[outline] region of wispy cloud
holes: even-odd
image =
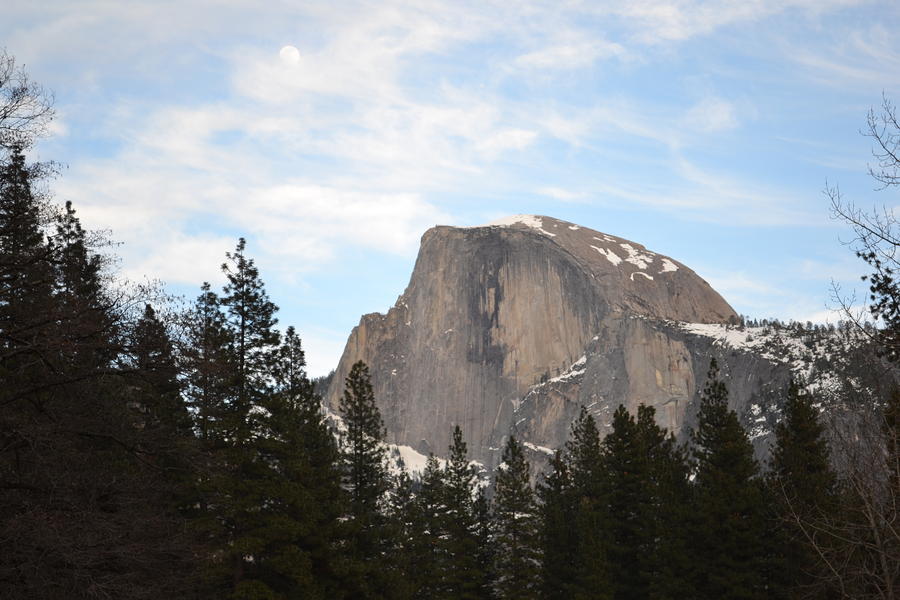
[[[590,67],[598,60],[613,57],[621,57],[626,53],[625,48],[620,44],[603,40],[573,40],[567,43],[559,43],[535,50],[521,55],[515,59],[515,64],[520,67],[540,69],[551,69],[566,70]]]
[[[709,133],[730,130],[738,126],[738,119],[734,105],[718,97],[706,97],[689,109],[684,118],[685,125],[689,128]]]

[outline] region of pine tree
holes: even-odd
[[[345,388],[339,406],[346,430],[342,434],[341,459],[344,489],[348,497],[348,511],[345,529],[347,544],[346,582],[349,596],[361,598],[375,598],[384,595],[391,575],[382,555],[389,543],[383,500],[389,484],[386,462],[386,452],[383,442],[385,430],[373,393],[368,367],[361,360],[353,365],[345,383]]]
[[[0,586],[6,599],[95,597],[145,599],[192,594],[197,556],[204,552],[190,534],[179,512],[181,505],[179,484],[185,463],[177,458],[190,455],[190,436],[177,434],[135,412],[136,405],[147,407],[156,400],[142,377],[154,377],[147,363],[138,367],[125,344],[125,333],[139,330],[129,307],[144,305],[145,297],[122,288],[112,289],[110,262],[97,251],[106,239],[83,229],[70,203],[58,212],[34,187],[46,168],[26,163],[21,147],[30,140],[28,106],[35,88],[7,56],[0,57],[0,109],[0,134],[0,290],[0,503]]]
[[[130,365],[134,372],[131,382],[133,389],[134,402],[143,416],[140,420],[143,427],[160,428],[173,437],[190,433],[191,429],[190,416],[186,409],[182,395],[182,386],[179,379],[180,371],[175,354],[174,345],[165,325],[158,317],[152,305],[147,303],[143,313],[132,329],[129,343]]]
[[[643,529],[643,540],[646,545],[650,539],[648,554],[643,563],[649,586],[648,597],[657,600],[673,600],[692,597],[694,593],[691,580],[691,557],[688,549],[690,516],[694,509],[692,505],[688,463],[685,450],[677,444],[674,437],[656,424],[654,407],[639,405],[636,424],[638,444],[648,466],[647,473],[648,499],[642,504],[647,510],[647,524]]]
[[[391,480],[388,498],[389,545],[386,551],[399,578],[395,579],[391,597],[400,600],[413,599],[420,586],[419,575],[422,556],[423,532],[422,520],[419,516],[418,511],[416,490],[418,482],[410,475],[402,458],[397,458],[398,471]]]
[[[221,268],[227,279],[221,296],[214,295],[206,285],[194,309],[192,337],[203,344],[193,350],[191,358],[197,370],[191,377],[189,392],[197,409],[198,427],[204,440],[208,464],[205,475],[198,478],[198,494],[201,514],[197,523],[207,529],[220,548],[210,572],[211,592],[229,593],[238,598],[264,597],[272,591],[263,573],[264,559],[272,541],[273,523],[284,517],[277,499],[273,498],[272,471],[280,466],[270,454],[281,436],[290,436],[296,424],[283,406],[284,398],[275,400],[273,364],[278,350],[279,334],[274,330],[276,306],[270,302],[253,260],[246,256],[246,242],[242,237]],[[280,409],[283,422],[272,423],[272,411]]]
[[[416,541],[417,557],[415,578],[417,582],[417,588],[413,597],[425,600],[448,597],[447,578],[449,574],[449,558],[447,554],[446,529],[447,524],[446,485],[443,471],[434,455],[430,453],[421,476],[421,483],[416,498],[418,526],[416,530]]]
[[[231,330],[232,354],[235,364],[233,397],[230,403],[237,429],[233,432],[238,443],[246,443],[252,434],[250,414],[252,406],[260,404],[262,397],[268,393],[268,376],[272,355],[279,344],[279,334],[274,328],[278,320],[273,316],[278,309],[269,299],[254,262],[246,256],[246,239],[240,238],[233,253],[226,253],[227,260],[221,268],[227,279],[221,300],[227,326]]]
[[[652,506],[654,498],[649,473],[649,461],[634,419],[621,404],[614,413],[611,432],[603,439],[606,498],[609,528],[608,539],[609,580],[612,584],[613,596],[616,600],[626,600],[646,598],[649,594],[651,570],[650,565],[655,549],[653,545],[654,539]]]
[[[259,528],[250,534],[260,540],[260,549],[255,553],[251,577],[253,590],[290,598],[328,599],[336,597],[340,590],[337,560],[337,528],[342,509],[340,501],[340,475],[334,438],[325,422],[321,402],[305,372],[305,359],[300,340],[293,328],[289,327],[272,363],[273,392],[265,397],[257,446],[261,463],[268,468],[257,482],[256,494],[261,518]]]
[[[656,424],[654,408],[640,404],[636,421],[622,405],[614,412],[611,432],[603,440],[606,506],[608,511],[608,544],[609,576],[614,598],[622,599],[645,598],[683,598],[691,595],[688,579],[689,564],[686,560],[686,532],[684,526],[688,509],[688,480],[687,465],[673,438]]]
[[[709,375],[701,397],[697,429],[692,432],[693,456],[696,463],[695,513],[697,518],[693,551],[696,568],[696,593],[698,598],[714,599],[723,598],[747,599],[766,598],[765,506],[758,466],[753,454],[753,448],[735,413],[728,408],[728,390],[720,379],[717,364],[712,360]]]
[[[578,529],[572,525],[576,521],[577,505],[568,467],[561,450],[557,450],[550,460],[549,471],[538,486],[537,492],[540,502],[540,534],[542,558],[542,596],[548,600],[567,600],[574,596],[574,583],[578,578]]]
[[[496,578],[495,573],[495,548],[493,544],[494,537],[493,522],[493,517],[490,504],[483,489],[479,489],[473,504],[474,526],[474,535],[476,542],[475,562],[477,571],[483,577],[480,582],[479,597],[483,600],[489,600],[494,597],[491,585]]]
[[[444,474],[445,520],[443,544],[445,551],[446,560],[442,570],[445,583],[443,597],[464,600],[475,600],[482,598],[487,586],[487,575],[480,567],[478,560],[478,548],[477,527],[474,502],[477,493],[476,486],[477,477],[475,471],[468,458],[467,446],[464,440],[461,428],[457,424],[452,433],[452,440],[449,450],[449,455]]]
[[[7,399],[14,394],[23,395],[48,384],[56,365],[53,359],[58,345],[53,330],[54,319],[50,318],[53,280],[51,258],[43,232],[45,206],[32,191],[32,176],[20,148],[14,147],[8,162],[0,166],[0,373],[5,383],[0,393],[0,398]]]
[[[230,350],[233,346],[231,332],[226,325],[225,316],[222,311],[220,299],[207,282],[201,286],[201,292],[190,311],[184,316],[185,337],[181,350],[187,370],[185,397],[194,417],[195,427],[200,438],[208,450],[225,443],[224,419],[233,375],[233,362]]]
[[[383,445],[383,440],[386,434],[380,412],[376,404],[367,365],[361,361],[353,365],[345,383],[345,388],[339,407],[346,430],[343,434],[342,458],[344,466],[344,485],[350,495],[350,510],[353,518],[363,521],[374,518],[379,509],[379,502],[387,487],[386,452]]]
[[[540,597],[540,548],[538,536],[538,516],[534,495],[530,483],[530,467],[525,458],[521,446],[511,435],[503,451],[501,467],[497,471],[495,482],[494,513],[495,578],[494,591],[498,600],[526,600]]]
[[[789,590],[789,597],[803,598],[811,596],[824,597],[818,585],[822,579],[818,554],[807,542],[803,529],[812,526],[818,519],[834,510],[836,483],[836,477],[830,465],[829,453],[824,428],[818,418],[818,412],[814,407],[815,397],[803,391],[791,380],[784,405],[784,417],[775,428],[776,442],[771,455],[768,481],[776,512],[773,535],[779,546],[776,555],[781,582]]]
[[[55,273],[57,311],[55,317],[64,339],[78,339],[78,344],[64,349],[61,356],[74,377],[81,377],[90,372],[108,368],[121,347],[117,337],[122,333],[113,310],[115,303],[108,295],[103,280],[106,261],[93,247],[97,244],[82,227],[71,202],[66,202],[64,210],[56,216],[55,232],[50,241]]]
[[[576,561],[577,567],[577,577],[574,583],[573,598],[609,598],[611,593],[608,570],[608,511],[606,505],[603,456],[599,433],[593,417],[583,406],[579,416],[573,424],[566,446],[566,451],[576,510],[575,521],[578,534]]]

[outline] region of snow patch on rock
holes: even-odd
[[[733,349],[751,352],[774,363],[788,364],[798,380],[803,382],[810,391],[827,393],[837,391],[841,385],[839,377],[831,371],[820,372],[815,369],[816,356],[827,356],[826,339],[822,338],[815,342],[805,342],[796,333],[789,330],[772,327],[737,327],[721,324],[689,323],[677,323],[684,331],[714,339],[714,344]],[[751,414],[755,414],[751,405]]]
[[[552,456],[555,452],[551,449],[543,446],[536,445],[527,441],[522,443],[524,447],[530,450]]]
[[[504,217],[491,222],[486,225],[490,227],[495,226],[506,227],[517,224],[521,224],[531,228],[535,229],[541,233],[550,237],[555,237],[556,234],[547,231],[543,229],[543,221],[541,217],[533,215],[512,215],[514,216]]]
[[[558,376],[548,380],[546,383],[553,383],[566,381],[584,374],[587,360],[587,357],[583,355],[576,361],[563,373]]]
[[[621,243],[618,245],[628,253],[628,257],[624,260],[642,269],[646,269],[653,261],[655,253],[642,251],[627,243]]]
[[[602,255],[610,262],[617,267],[622,262],[622,258],[617,255],[609,249],[602,249],[592,245],[590,247],[597,251]]]
[[[404,445],[394,445],[392,444],[388,446],[392,455],[396,458],[402,459],[403,464],[409,473],[420,473],[424,471],[428,458],[411,447]],[[446,461],[438,457],[438,461],[441,467],[445,466]],[[399,472],[399,465],[396,470]],[[399,462],[395,460],[394,463]]]
[[[635,275],[639,275],[644,277],[649,280],[653,280],[654,279],[651,275],[638,271],[640,272],[635,272],[631,273],[630,277],[631,281],[635,281],[634,277]]]
[[[668,272],[673,272],[678,270],[678,266],[674,264],[670,259],[664,258],[662,260],[663,266],[660,274]]]

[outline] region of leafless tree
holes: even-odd
[[[869,173],[877,181],[881,183],[883,188],[900,184],[900,124],[897,119],[896,108],[893,102],[883,95],[881,110],[870,109],[867,118],[867,129],[862,133],[874,141],[873,155],[877,164],[869,166]]]
[[[875,350],[866,364],[876,383],[871,389],[859,389],[858,383],[848,382],[840,405],[832,406],[829,417],[830,447],[841,488],[837,505],[824,510],[793,506],[788,501],[785,517],[819,557],[821,581],[839,598],[900,599],[900,437],[900,394],[897,390],[897,368],[900,363],[900,223],[889,203],[867,210],[844,198],[838,186],[826,185],[825,193],[831,204],[832,216],[850,225],[853,236],[846,242],[868,266],[870,272],[862,278],[870,286],[860,309],[855,298],[847,298],[835,285],[834,296],[846,320],[856,324]],[[874,163],[869,165],[869,172],[882,191],[900,185],[900,128],[894,104],[885,96],[879,109],[869,110],[866,128],[860,133],[872,139]],[[876,327],[863,327],[863,321],[875,318]]]
[[[900,223],[890,202],[867,210],[844,198],[838,185],[826,185],[825,194],[830,200],[832,216],[849,224],[854,236],[846,242],[872,271],[861,279],[868,281],[869,289],[864,300],[865,308],[854,307],[855,299],[843,296],[835,285],[833,296],[847,319],[860,325],[869,315],[879,323],[877,330],[866,330],[866,335],[879,345],[882,353],[893,363],[900,362],[900,253]],[[900,128],[894,104],[884,95],[880,110],[871,109],[867,116],[867,127],[861,133],[873,140],[873,162],[867,170],[882,190],[900,185]]]
[[[14,146],[27,147],[38,137],[45,135],[49,124],[54,117],[53,102],[53,95],[38,84],[30,80],[24,68],[16,63],[15,58],[4,49],[0,53],[0,148],[8,148]]]

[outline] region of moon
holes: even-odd
[[[300,52],[295,46],[289,45],[285,45],[279,52],[279,56],[283,64],[292,65],[299,63],[300,59]]]

